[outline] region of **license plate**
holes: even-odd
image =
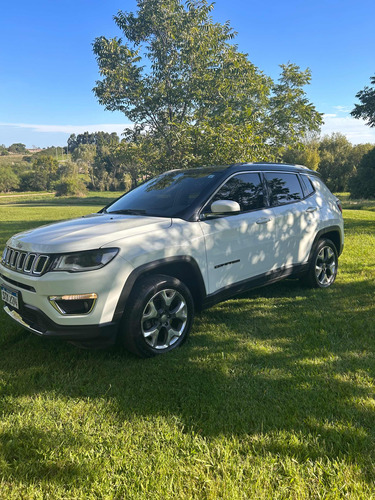
[[[4,302],[8,304],[17,309],[19,309],[19,299],[18,292],[9,289],[4,286],[1,286],[1,297]]]

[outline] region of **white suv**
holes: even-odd
[[[4,251],[0,266],[1,293],[6,313],[25,328],[42,336],[62,338],[83,346],[111,344],[119,339],[130,351],[144,357],[167,352],[182,344],[191,329],[194,312],[241,292],[291,276],[300,277],[311,286],[326,288],[334,282],[344,237],[341,206],[316,173],[304,167],[280,164],[252,163],[167,172],[130,191],[97,213],[80,218],[48,225],[18,234],[10,238]]]

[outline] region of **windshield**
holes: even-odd
[[[121,213],[133,215],[143,215],[167,217],[178,217],[180,213],[191,205],[217,178],[218,172],[210,169],[205,169],[185,171],[174,171],[166,173],[154,178],[129,192],[109,206],[106,211],[108,213]]]

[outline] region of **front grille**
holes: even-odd
[[[30,275],[39,276],[43,274],[47,271],[50,260],[50,256],[48,255],[31,252],[26,252],[14,249],[8,246],[4,250],[1,262],[3,266],[17,272]]]

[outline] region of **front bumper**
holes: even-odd
[[[41,311],[37,308],[23,303],[21,310],[16,310],[8,305],[4,305],[4,311],[15,321],[27,330],[40,336],[52,338],[58,338],[70,341],[83,341],[92,342],[105,346],[109,346],[114,344],[116,340],[118,328],[118,323],[112,322],[96,325],[71,325],[66,327],[56,324]]]
[[[41,276],[32,276],[9,269],[0,264],[0,284],[19,294],[20,302],[31,309],[38,310],[54,324],[63,329],[107,324],[114,321],[114,315],[119,297],[125,282],[133,268],[123,259],[118,256],[102,269],[79,273],[59,272],[48,272]],[[94,293],[98,296],[94,306],[88,313],[76,313],[64,314],[56,308],[49,298],[57,296],[72,295],[85,295]],[[20,305],[22,317],[24,311]]]
[[[0,263],[0,284],[11,291],[17,292],[19,303],[17,308],[7,303],[0,302],[8,316],[24,328],[33,333],[43,337],[58,338],[74,342],[91,344],[99,347],[113,344],[116,338],[120,318],[114,317],[120,293],[132,268],[124,259],[116,259],[100,270],[82,273],[50,272],[38,277],[29,276],[4,267]],[[84,294],[93,292],[97,294],[98,298],[92,310],[85,314],[63,314],[58,311],[49,300],[49,296]]]

